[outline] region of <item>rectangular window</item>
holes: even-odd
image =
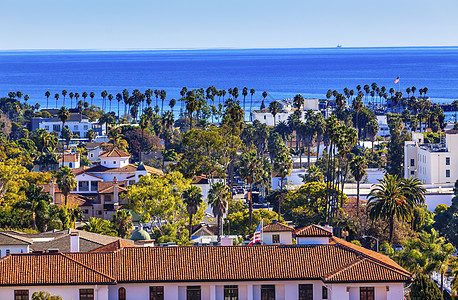
[[[79,181],[78,185],[79,187],[79,191],[89,191],[89,181]]]
[[[94,156],[94,154],[92,153],[90,153],[90,157],[93,158]]]
[[[88,125],[84,125],[84,130],[88,130]]]
[[[446,170],[446,177],[449,178],[450,176],[450,170]]]
[[[280,235],[278,234],[273,234],[272,237],[272,241],[275,245],[276,244],[280,243]]]
[[[238,300],[238,286],[236,285],[225,285],[224,288],[224,300]]]
[[[275,285],[262,285],[261,288],[261,300],[275,300]]]
[[[188,286],[187,289],[187,300],[201,300],[201,287],[199,286]]]
[[[9,255],[10,253],[10,249],[6,249],[6,255]]]
[[[135,180],[129,180],[129,185],[134,185],[135,184]]]
[[[328,291],[327,287],[323,286],[322,287],[322,299],[328,299]]]
[[[47,130],[49,130],[49,126],[45,126],[45,130],[49,131]]]
[[[91,191],[97,191],[98,189],[98,182],[96,181],[91,181]]]
[[[96,214],[97,212],[97,215],[102,215],[102,211],[101,210],[97,210]]]
[[[299,284],[299,300],[313,300],[313,285],[311,284]]]
[[[14,300],[29,300],[29,291],[27,290],[14,290]]]
[[[410,159],[410,166],[415,166],[415,160],[414,159]]]
[[[74,130],[78,130],[78,125],[74,125]]]
[[[361,287],[360,290],[360,300],[375,300],[374,295],[374,287]]]
[[[53,131],[61,132],[59,131],[61,131],[60,127],[61,129],[60,125],[53,125]]]
[[[164,300],[164,287],[162,286],[151,286],[150,289],[150,300]]]
[[[450,157],[446,157],[446,165],[450,165]]]
[[[105,195],[104,200],[106,202],[111,202],[112,201],[111,196],[112,195]]]
[[[411,170],[413,171],[410,171],[411,176],[412,175],[415,175],[415,171]]]
[[[94,298],[94,289],[80,289],[80,300],[93,300]]]

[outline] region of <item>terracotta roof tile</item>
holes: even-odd
[[[138,246],[132,243],[122,240],[118,240],[116,241],[111,243],[90,251],[90,253],[95,253],[114,252],[120,250],[124,248],[133,247],[138,247]]]
[[[297,237],[330,237],[332,236],[332,232],[320,226],[312,224],[303,228],[297,229],[293,234]]]
[[[32,240],[26,237],[19,236],[11,233],[5,232],[0,232],[0,245],[30,245],[32,244]]]
[[[109,181],[106,182],[100,181],[98,183],[98,193],[107,193],[112,194],[113,192],[113,182]],[[118,193],[125,192],[128,190],[124,187],[124,183],[122,182],[118,182]]]
[[[122,151],[117,148],[115,148],[113,149],[105,152],[98,156],[101,157],[130,157],[130,154],[128,154]]]
[[[294,228],[277,222],[275,223],[269,224],[264,226],[263,228],[263,232],[282,232],[289,231],[293,232],[294,230]]]
[[[13,254],[0,259],[0,285],[30,285],[53,284],[111,284],[115,282],[114,279],[84,265],[63,254],[58,253],[45,255],[33,254]]]

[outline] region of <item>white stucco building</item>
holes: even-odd
[[[91,122],[88,118],[79,113],[70,113],[70,119],[65,123],[65,127],[72,131],[73,135],[78,136],[83,139],[87,131],[91,129],[96,132],[97,135],[101,136],[106,135],[106,126],[98,124],[98,121]],[[60,136],[62,129],[62,122],[57,116],[52,118],[44,118],[34,119],[34,124],[38,124],[38,129],[44,129],[50,133],[54,131],[58,132]]]
[[[386,256],[330,236],[319,244],[310,244],[292,245],[216,246],[125,247],[109,250],[78,253],[13,254],[0,260],[0,299],[28,299],[36,291],[44,291],[68,299],[127,300],[140,299],[215,300],[220,299],[267,300],[323,300],[400,300],[404,299],[404,283],[412,280],[412,275]]]
[[[273,116],[267,108],[262,110],[252,110],[252,120],[258,120],[263,123],[269,126],[273,126],[275,125],[282,121],[286,122],[289,116],[294,113],[296,109],[293,105],[293,99],[286,99],[277,101],[280,106],[280,111],[275,117],[275,123],[274,125],[274,120]],[[320,101],[319,99],[305,99],[304,103],[301,116],[301,121],[307,121],[304,117],[304,111],[311,110],[315,111],[319,111],[319,107]]]
[[[458,180],[458,131],[451,130],[445,133],[445,138],[442,138],[441,142],[436,144],[424,144],[423,133],[412,133],[412,141],[405,142],[404,153],[404,176],[417,178],[426,184],[439,184],[452,183]]]

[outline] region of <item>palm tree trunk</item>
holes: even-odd
[[[249,202],[249,216],[250,228],[252,225],[252,214],[253,210],[252,195],[252,189],[253,183],[250,183],[250,187]]]
[[[217,237],[217,241],[220,242],[221,240],[221,233],[222,225],[221,227],[222,221],[222,215],[218,215],[217,224],[217,231],[218,229]]]
[[[360,189],[360,181],[357,181],[357,220],[359,216],[359,205]]]
[[[392,242],[392,240],[394,228],[394,215],[390,220],[390,226],[389,239],[390,245]]]
[[[36,230],[37,230],[36,221],[36,213],[34,212],[32,212],[33,229]]]
[[[316,159],[318,162],[319,156],[320,145],[321,141],[319,139],[317,142],[317,152]]]
[[[189,219],[189,240],[191,240],[192,232],[192,214],[190,214]]]
[[[308,158],[307,156],[307,167],[310,168],[310,151],[311,143],[312,142],[308,141],[307,150],[308,153],[307,154]]]

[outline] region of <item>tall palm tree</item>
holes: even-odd
[[[245,101],[246,97],[248,94],[248,88],[246,87],[244,87],[242,91],[243,99],[243,105],[244,115],[246,114]]]
[[[363,105],[363,104],[360,97],[356,97],[352,104],[353,110],[355,111],[356,117],[356,123],[355,123],[358,135],[357,140],[359,142],[360,131],[359,128],[359,111],[362,109]]]
[[[217,219],[217,233],[218,241],[222,240],[221,239],[222,231],[222,219],[227,210],[228,204],[232,197],[231,191],[227,185],[221,182],[217,182],[211,186],[208,196],[208,201],[212,208],[213,214]]]
[[[117,117],[118,115],[118,120],[120,119],[119,106],[119,105],[123,98],[121,93],[117,93],[116,95],[116,99],[118,103],[118,108],[117,111],[118,109]]]
[[[250,187],[250,191],[248,196],[249,206],[249,212],[250,226],[252,226],[252,215],[253,209],[252,194],[252,190],[253,184],[259,180],[261,169],[262,171],[262,162],[260,158],[258,158],[256,150],[252,150],[247,152],[242,153],[240,160],[240,174],[242,178],[246,180]]]
[[[194,93],[188,92],[185,102],[186,104],[186,109],[188,112],[188,113],[190,120],[190,130],[192,130],[193,122],[193,113],[197,110],[199,106],[199,102]]]
[[[116,214],[113,215],[112,220],[113,226],[117,232],[119,237],[120,237],[124,238],[128,236],[129,232],[129,230],[133,227],[132,216],[132,215],[128,210],[122,209],[116,211]]]
[[[95,93],[93,91],[89,93],[89,97],[91,98],[91,102],[90,103],[92,107],[93,104],[93,98],[95,97]],[[83,99],[84,97],[84,92],[83,94]]]
[[[288,153],[284,152],[282,152],[277,154],[274,160],[274,165],[273,169],[281,179],[281,190],[283,190],[284,186],[284,179],[288,176],[289,176],[293,167],[293,163],[291,157]],[[281,213],[281,201],[279,201],[279,205],[278,212],[279,216]]]
[[[80,96],[78,92],[77,91],[74,95],[76,103],[77,101],[78,103],[78,100]]]
[[[165,99],[166,99],[166,92],[165,90],[161,90],[160,93],[161,103],[162,101],[161,106],[161,114],[165,113],[164,112],[163,108]]]
[[[64,89],[63,91],[62,89],[62,94],[64,98],[63,101],[63,106],[65,106],[65,100],[67,93],[68,92]]]
[[[298,94],[294,97],[293,101],[295,108],[296,106],[297,111],[301,111],[301,107],[302,107],[305,101],[305,100],[302,95]]]
[[[142,162],[141,155],[142,157],[143,145],[145,144],[144,141],[144,132],[146,128],[148,128],[150,122],[148,118],[144,113],[142,116],[141,114],[139,125],[141,129],[142,135],[142,142],[139,155],[139,161]]]
[[[252,105],[253,101],[252,98],[255,93],[255,89],[251,88],[250,91],[250,98],[251,96],[250,101],[250,121],[252,121],[252,114],[251,116],[252,109]]]
[[[57,184],[58,187],[62,192],[65,198],[65,205],[69,204],[68,203],[68,196],[72,190],[76,187],[77,182],[76,184],[75,176],[73,172],[69,167],[65,166],[62,166],[56,174]]]
[[[280,106],[278,102],[276,101],[274,101],[269,104],[269,111],[273,116],[274,120],[274,124],[273,124],[275,127],[276,123],[275,119],[276,115],[280,112]]]
[[[32,219],[33,229],[37,231],[36,217],[39,212],[44,208],[42,202],[46,204],[51,203],[52,199],[50,194],[45,192],[43,187],[38,186],[32,183],[30,183],[21,189],[24,191],[25,198],[21,200],[14,205],[14,208],[21,209],[28,211],[32,213]]]
[[[110,102],[109,110],[111,113],[111,104],[114,97],[112,94],[109,94],[108,97],[109,102]]]
[[[49,108],[49,104],[48,101],[51,94],[49,91],[47,91],[45,92],[45,96],[47,99],[47,108]]]
[[[397,175],[386,174],[382,180],[372,188],[369,194],[367,208],[371,219],[382,219],[389,222],[389,241],[391,244],[394,230],[394,217],[401,221],[402,220],[407,220],[411,217],[414,204],[411,199],[411,197],[407,197],[407,191],[402,181],[398,179]]]
[[[62,122],[62,124],[61,137],[64,130],[66,121],[68,121],[70,118],[70,113],[68,109],[64,106],[62,106],[60,110],[58,112],[58,117]],[[63,158],[63,163],[65,163],[65,153],[63,153],[62,160]],[[63,147],[64,149],[64,145],[63,143]]]
[[[371,143],[372,143],[372,154],[374,151],[374,144],[376,136],[379,130],[379,126],[377,120],[375,119],[371,119],[367,124],[367,131],[369,135]]]
[[[56,100],[56,109],[58,106],[58,100],[60,95],[57,93],[54,95],[54,97]]]
[[[87,220],[83,226],[78,227],[78,230],[79,229],[90,232],[95,233],[112,236],[116,236],[117,232],[112,228],[112,225],[110,221],[99,218],[90,217],[88,222]]]
[[[72,108],[72,100],[74,96],[74,94],[75,93],[71,92],[70,91],[69,96],[71,100],[71,103],[70,108]]]
[[[197,213],[198,208],[202,203],[202,199],[201,188],[197,186],[193,185],[191,185],[188,189],[184,191],[182,195],[183,201],[183,202],[186,206],[187,211],[189,215],[189,239],[191,239],[192,233],[192,220],[193,216]]]
[[[105,90],[101,92],[101,96],[103,100],[102,105],[102,109],[105,109],[106,107],[106,98],[108,94],[109,93]]]
[[[366,171],[367,167],[366,159],[362,156],[356,156],[351,162],[350,166],[351,172],[357,183],[357,216],[359,216],[360,190],[360,183],[361,181],[367,173]]]

